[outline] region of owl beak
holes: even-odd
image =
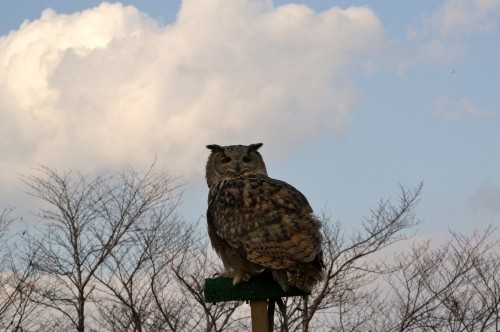
[[[236,163],[235,167],[235,171],[238,175],[239,174],[241,170],[241,167],[240,163]]]

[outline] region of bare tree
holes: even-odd
[[[379,315],[378,292],[372,284],[379,276],[390,271],[384,263],[369,259],[369,256],[387,247],[395,242],[406,238],[404,231],[410,229],[418,223],[415,217],[415,208],[422,188],[422,184],[411,190],[403,187],[397,205],[392,204],[389,200],[381,201],[371,214],[363,223],[363,231],[358,231],[348,238],[343,232],[339,223],[331,224],[329,215],[323,215],[324,233],[325,239],[323,252],[325,264],[325,280],[318,285],[311,296],[304,298],[295,298],[287,299],[287,314],[288,330],[293,331],[305,331],[321,329],[341,331],[355,331],[366,330],[374,322],[374,317]]]
[[[9,318],[5,319],[7,313],[11,308],[15,301],[14,299],[16,295],[16,287],[12,288],[11,281],[12,276],[9,272],[10,259],[9,250],[7,243],[8,229],[13,220],[11,216],[12,209],[4,209],[0,215],[0,327],[6,328],[10,322],[6,322]]]
[[[398,270],[388,278],[394,295],[391,305],[391,320],[383,329],[387,331],[500,331],[500,240],[490,240],[494,230],[490,228],[483,232],[475,232],[471,237],[451,232],[451,238],[441,246],[433,249],[428,242],[414,244],[409,251],[398,256],[396,262]]]
[[[433,248],[430,241],[418,242],[405,251],[396,255],[395,261],[372,260],[373,254],[395,242],[405,238],[403,231],[416,224],[414,208],[421,190],[420,186],[411,191],[403,188],[398,205],[393,206],[388,202],[381,202],[366,221],[364,233],[358,233],[347,241],[338,224],[331,226],[325,221],[325,244],[324,253],[326,272],[326,279],[311,296],[303,299],[295,298],[286,299],[288,328],[282,327],[281,331],[401,331],[500,331],[500,239],[492,239],[494,232],[493,228],[467,236],[452,232],[450,237],[443,245]]]
[[[125,235],[124,241],[116,247],[102,267],[102,271],[97,276],[100,282],[99,288],[103,294],[100,298],[98,305],[100,320],[103,324],[100,330],[119,331],[146,331],[166,330],[178,331],[185,323],[179,313],[179,301],[173,302],[168,309],[162,303],[165,299],[159,299],[157,283],[162,280],[161,290],[173,290],[175,285],[171,277],[170,263],[178,256],[191,249],[196,240],[194,236],[196,225],[190,225],[179,219],[174,212],[179,201],[177,200],[163,210],[148,219],[143,219],[134,226],[134,230]]]
[[[105,323],[100,330],[118,331],[243,331],[250,325],[241,322],[249,323],[248,315],[236,316],[235,313],[242,303],[236,302],[221,303],[216,305],[204,302],[203,279],[221,269],[219,263],[214,261],[207,247],[206,236],[197,231],[195,225],[186,225],[175,223],[165,228],[148,231],[141,231],[137,238],[132,238],[127,246],[133,254],[123,248],[118,250],[120,255],[113,254],[105,265],[108,270],[114,272],[99,279],[106,289],[99,305],[99,317]]]
[[[6,212],[0,216],[0,253],[8,253],[0,258],[0,328],[13,330],[62,331],[72,330],[83,331],[243,331],[251,329],[248,311],[242,302],[206,303],[203,294],[203,280],[221,269],[219,260],[208,247],[205,232],[183,221],[176,213],[182,196],[176,181],[163,172],[156,173],[153,166],[143,174],[130,169],[87,177],[77,172],[61,173],[42,166],[38,175],[23,178],[30,194],[43,200],[47,205],[40,210],[41,226],[39,231],[31,231],[19,238],[27,239],[16,247],[2,247],[2,236],[12,220]],[[329,215],[323,214],[325,278],[309,297],[284,298],[285,309],[277,316],[275,325],[282,331],[500,331],[500,240],[492,240],[493,228],[467,236],[455,233],[440,247],[432,247],[429,241],[416,243],[389,262],[375,259],[375,254],[399,240],[409,238],[407,231],[416,225],[415,208],[422,189],[420,185],[412,189],[402,187],[397,202],[381,201],[364,221],[362,230],[347,236],[339,223],[332,223]],[[41,313],[43,317],[37,321],[31,318]]]
[[[23,179],[28,188],[28,193],[43,200],[49,206],[38,213],[44,223],[40,234],[30,235],[28,241],[36,254],[32,261],[32,266],[43,279],[31,297],[33,302],[57,312],[77,331],[84,331],[86,324],[86,306],[93,298],[97,283],[96,274],[118,246],[129,240],[126,236],[141,219],[156,216],[177,190],[174,180],[165,173],[154,173],[154,165],[142,175],[129,168],[119,172],[99,174],[95,176],[87,176],[71,171],[60,174],[47,167],[41,167],[38,175],[28,176]],[[50,319],[53,323],[56,317],[52,315]]]
[[[9,230],[9,226],[16,220],[11,216],[13,209],[4,209],[0,216],[0,328],[5,330],[16,331],[21,330],[21,326],[32,327],[36,326],[34,318],[41,309],[32,303],[30,299],[37,277],[33,270],[32,265],[28,262],[23,261],[18,253],[24,249],[19,247],[15,243],[16,234]]]
[[[183,298],[183,304],[190,309],[182,314],[189,317],[188,324],[184,327],[186,331],[194,330],[207,332],[214,331],[242,331],[249,330],[250,326],[250,322],[248,312],[244,311],[237,312],[243,303],[240,301],[226,302],[222,302],[215,304],[205,302],[203,290],[203,280],[221,270],[222,268],[218,257],[215,257],[215,253],[209,249],[205,237],[205,241],[200,241],[189,251],[185,252],[172,261],[171,268],[177,284],[176,286]]]

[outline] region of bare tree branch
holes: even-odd
[[[178,185],[165,173],[155,173],[153,164],[143,175],[129,168],[119,172],[98,174],[94,176],[85,176],[77,172],[71,171],[60,174],[47,167],[41,167],[39,171],[40,175],[27,176],[23,178],[30,194],[48,203],[48,207],[41,210],[38,215],[45,222],[43,236],[31,236],[28,240],[38,255],[33,260],[33,268],[44,277],[45,284],[38,287],[32,300],[39,304],[58,311],[69,320],[77,331],[85,331],[86,303],[91,300],[97,284],[96,274],[118,247],[130,239],[126,235],[144,218],[151,218],[162,213],[161,209],[177,194]]]

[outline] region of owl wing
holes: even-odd
[[[224,241],[249,261],[273,269],[282,269],[292,267],[297,264],[313,261],[321,249],[320,223],[312,214],[312,210],[304,196],[296,189],[287,183],[261,175],[240,177],[229,180],[221,184],[209,205],[209,215],[218,237]]]

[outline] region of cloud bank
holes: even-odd
[[[38,20],[24,22],[20,28],[0,38],[0,182],[4,185],[17,178],[17,173],[40,164],[62,168],[68,167],[89,171],[102,168],[149,164],[157,154],[161,164],[175,174],[192,175],[202,171],[206,155],[204,145],[211,143],[230,144],[263,141],[266,145],[266,155],[290,149],[295,143],[325,135],[345,136],[357,93],[351,84],[352,77],[372,57],[386,47],[381,22],[372,11],[364,7],[334,8],[318,13],[303,5],[274,6],[268,1],[238,0],[229,2],[221,0],[185,0],[175,22],[163,27],[135,7],[104,3],[95,8],[68,15],[57,14],[51,9],[46,9]]]

